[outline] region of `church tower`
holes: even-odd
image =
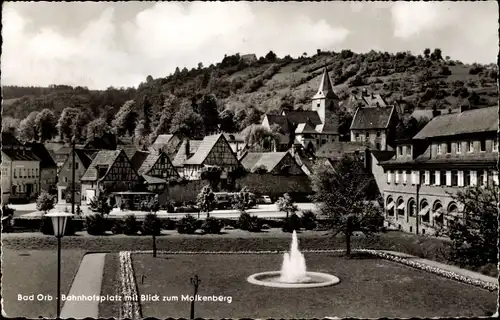
[[[318,91],[312,99],[312,106],[311,110],[317,112],[322,123],[322,125],[318,126],[317,131],[324,133],[338,134],[338,118],[337,113],[339,106],[339,99],[333,90],[333,87],[326,67],[325,67],[319,87]]]

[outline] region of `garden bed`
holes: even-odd
[[[188,280],[196,274],[201,278],[201,282],[198,294],[231,297],[232,302],[196,302],[196,317],[211,318],[320,318],[328,316],[373,318],[390,317],[402,318],[417,317],[431,317],[482,316],[491,315],[496,309],[497,297],[495,293],[447,279],[439,276],[375,257],[366,255],[350,259],[331,253],[305,253],[308,270],[333,274],[341,279],[340,283],[331,287],[311,289],[291,289],[266,288],[249,284],[245,279],[253,273],[280,270],[282,259],[282,254],[245,254],[161,255],[156,258],[143,254],[134,254],[132,258],[139,294],[155,294],[168,297],[178,297],[179,301],[161,302],[141,301],[141,309],[143,317],[167,318],[165,317],[188,318],[191,304],[182,300],[182,295],[191,295],[194,291]],[[144,276],[144,284],[139,280]]]

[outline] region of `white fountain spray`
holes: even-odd
[[[304,256],[299,250],[298,241],[296,231],[293,231],[291,247],[289,252],[284,253],[283,262],[281,271],[280,282],[293,283],[297,283],[304,282],[308,280],[306,269],[306,264]]]

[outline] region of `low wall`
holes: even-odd
[[[252,193],[263,195],[267,195],[273,198],[279,197],[286,193],[301,195],[311,194],[312,191],[310,183],[309,177],[305,175],[297,176],[287,176],[268,174],[258,174],[250,173],[236,180],[236,190],[227,190],[230,191],[237,191],[246,186]],[[167,201],[180,202],[195,202],[198,194],[203,187],[208,184],[208,181],[202,180],[192,180],[180,184],[168,186],[166,192],[159,196],[160,203],[164,205]]]

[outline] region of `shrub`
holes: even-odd
[[[162,229],[167,230],[175,230],[176,228],[176,221],[169,218],[165,219],[163,219],[162,224]]]
[[[220,220],[216,218],[212,217],[207,217],[204,221],[201,227],[204,233],[213,234],[219,234],[222,228],[222,224]]]
[[[161,222],[156,214],[148,213],[145,217],[145,218],[142,224],[141,230],[141,234],[146,235],[160,235],[161,231]]]
[[[102,214],[93,214],[95,215],[87,216],[85,222],[85,227],[89,235],[101,235],[105,234],[106,230],[106,220]]]
[[[307,210],[302,213],[301,222],[303,228],[307,230],[313,230],[315,229],[317,225],[316,220],[316,216],[312,211],[308,210]]]
[[[129,215],[127,215],[124,221],[123,228],[123,233],[127,235],[136,235],[139,230],[139,224],[135,216],[131,214]]]
[[[181,219],[177,224],[176,227],[177,231],[181,234],[194,234],[198,228],[198,223],[197,219],[190,215],[187,215]]]
[[[115,234],[123,234],[124,232],[124,224],[125,224],[123,220],[116,219],[118,220],[115,220],[111,229],[112,233]]]
[[[246,213],[242,213],[239,218],[238,223],[239,228],[246,231],[255,232],[261,231],[262,227],[262,221],[259,217],[255,216],[251,216],[250,214]]]
[[[301,221],[297,214],[293,214],[287,218],[284,219],[284,223],[282,229],[283,232],[293,232],[294,230],[299,231],[300,231],[301,225]]]

